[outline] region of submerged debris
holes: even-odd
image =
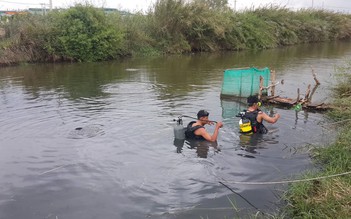
[[[78,127],[73,130],[69,133],[68,138],[74,139],[91,138],[99,135],[103,135],[104,134],[104,130],[102,129],[103,125],[95,124],[91,124],[93,125],[89,125],[82,127]]]
[[[309,84],[305,93],[305,97],[300,97],[300,88],[297,88],[297,97],[295,98],[286,98],[278,96],[275,96],[275,86],[280,83],[283,84],[283,80],[280,82],[276,83],[275,80],[276,76],[275,75],[275,71],[271,71],[272,82],[270,86],[266,87],[263,87],[263,79],[264,78],[260,77],[260,89],[259,98],[264,102],[279,105],[291,107],[297,111],[302,110],[300,109],[321,110],[327,110],[332,108],[333,107],[329,105],[324,103],[312,103],[312,97],[315,92],[320,84],[319,80],[317,78],[313,68],[312,69],[312,73],[315,83],[315,84],[312,90],[311,89],[311,84]],[[269,96],[263,96],[262,93],[263,90],[267,90],[270,89],[271,91],[271,95]]]

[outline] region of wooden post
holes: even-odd
[[[274,96],[275,94],[275,83],[276,77],[275,70],[272,70],[271,73],[271,82],[272,80],[271,85],[272,85],[271,90],[271,96]]]
[[[297,97],[296,102],[298,105],[300,98],[300,90],[298,87],[297,92]]]
[[[260,100],[262,96],[262,90],[264,89],[263,86],[264,79],[261,75],[260,78],[260,83],[259,92],[258,99]]]

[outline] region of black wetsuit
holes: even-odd
[[[186,138],[190,139],[203,140],[204,140],[203,136],[199,136],[194,133],[197,129],[202,128],[203,128],[205,127],[200,125],[192,126],[197,121],[193,121],[189,123],[186,128],[185,134]]]
[[[257,119],[258,114],[260,111],[261,110],[256,110],[254,111],[246,111],[244,117],[250,120],[251,124],[252,130],[254,133],[266,134],[268,131],[266,127],[264,126],[262,122],[258,122]]]

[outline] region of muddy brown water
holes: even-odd
[[[255,182],[278,181],[298,178],[299,174],[313,168],[308,153],[309,145],[323,145],[331,142],[334,133],[323,124],[328,122],[323,114],[282,108],[262,107],[266,113],[277,112],[281,114],[281,119],[275,125],[267,125],[270,134],[255,138],[239,135],[238,130],[238,119],[234,116],[245,107],[244,103],[220,99],[223,71],[228,68],[252,66],[276,69],[278,79],[284,79],[285,83],[276,89],[279,95],[295,98],[297,86],[304,91],[309,83],[314,83],[311,71],[312,65],[321,83],[312,101],[329,101],[330,87],[334,82],[334,67],[345,63],[351,57],[351,44],[347,42],[332,43],[308,45],[254,52],[243,52],[131,59],[115,62],[76,64],[40,64],[1,68],[0,73],[0,215],[0,219],[36,218],[73,218],[77,219],[102,218],[216,218],[248,217],[258,211],[272,213],[278,209],[281,192],[286,185],[245,185],[237,182]],[[199,108],[210,111],[210,119],[223,121],[224,126],[220,131],[218,142],[214,144],[174,140],[172,120],[180,115],[195,116]],[[184,124],[192,120],[184,117]],[[209,132],[213,132],[213,127],[208,127]]]

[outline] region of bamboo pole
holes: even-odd
[[[263,86],[264,79],[261,75],[260,78],[260,83],[259,92],[258,99],[260,100],[262,96],[262,90],[264,89]]]

